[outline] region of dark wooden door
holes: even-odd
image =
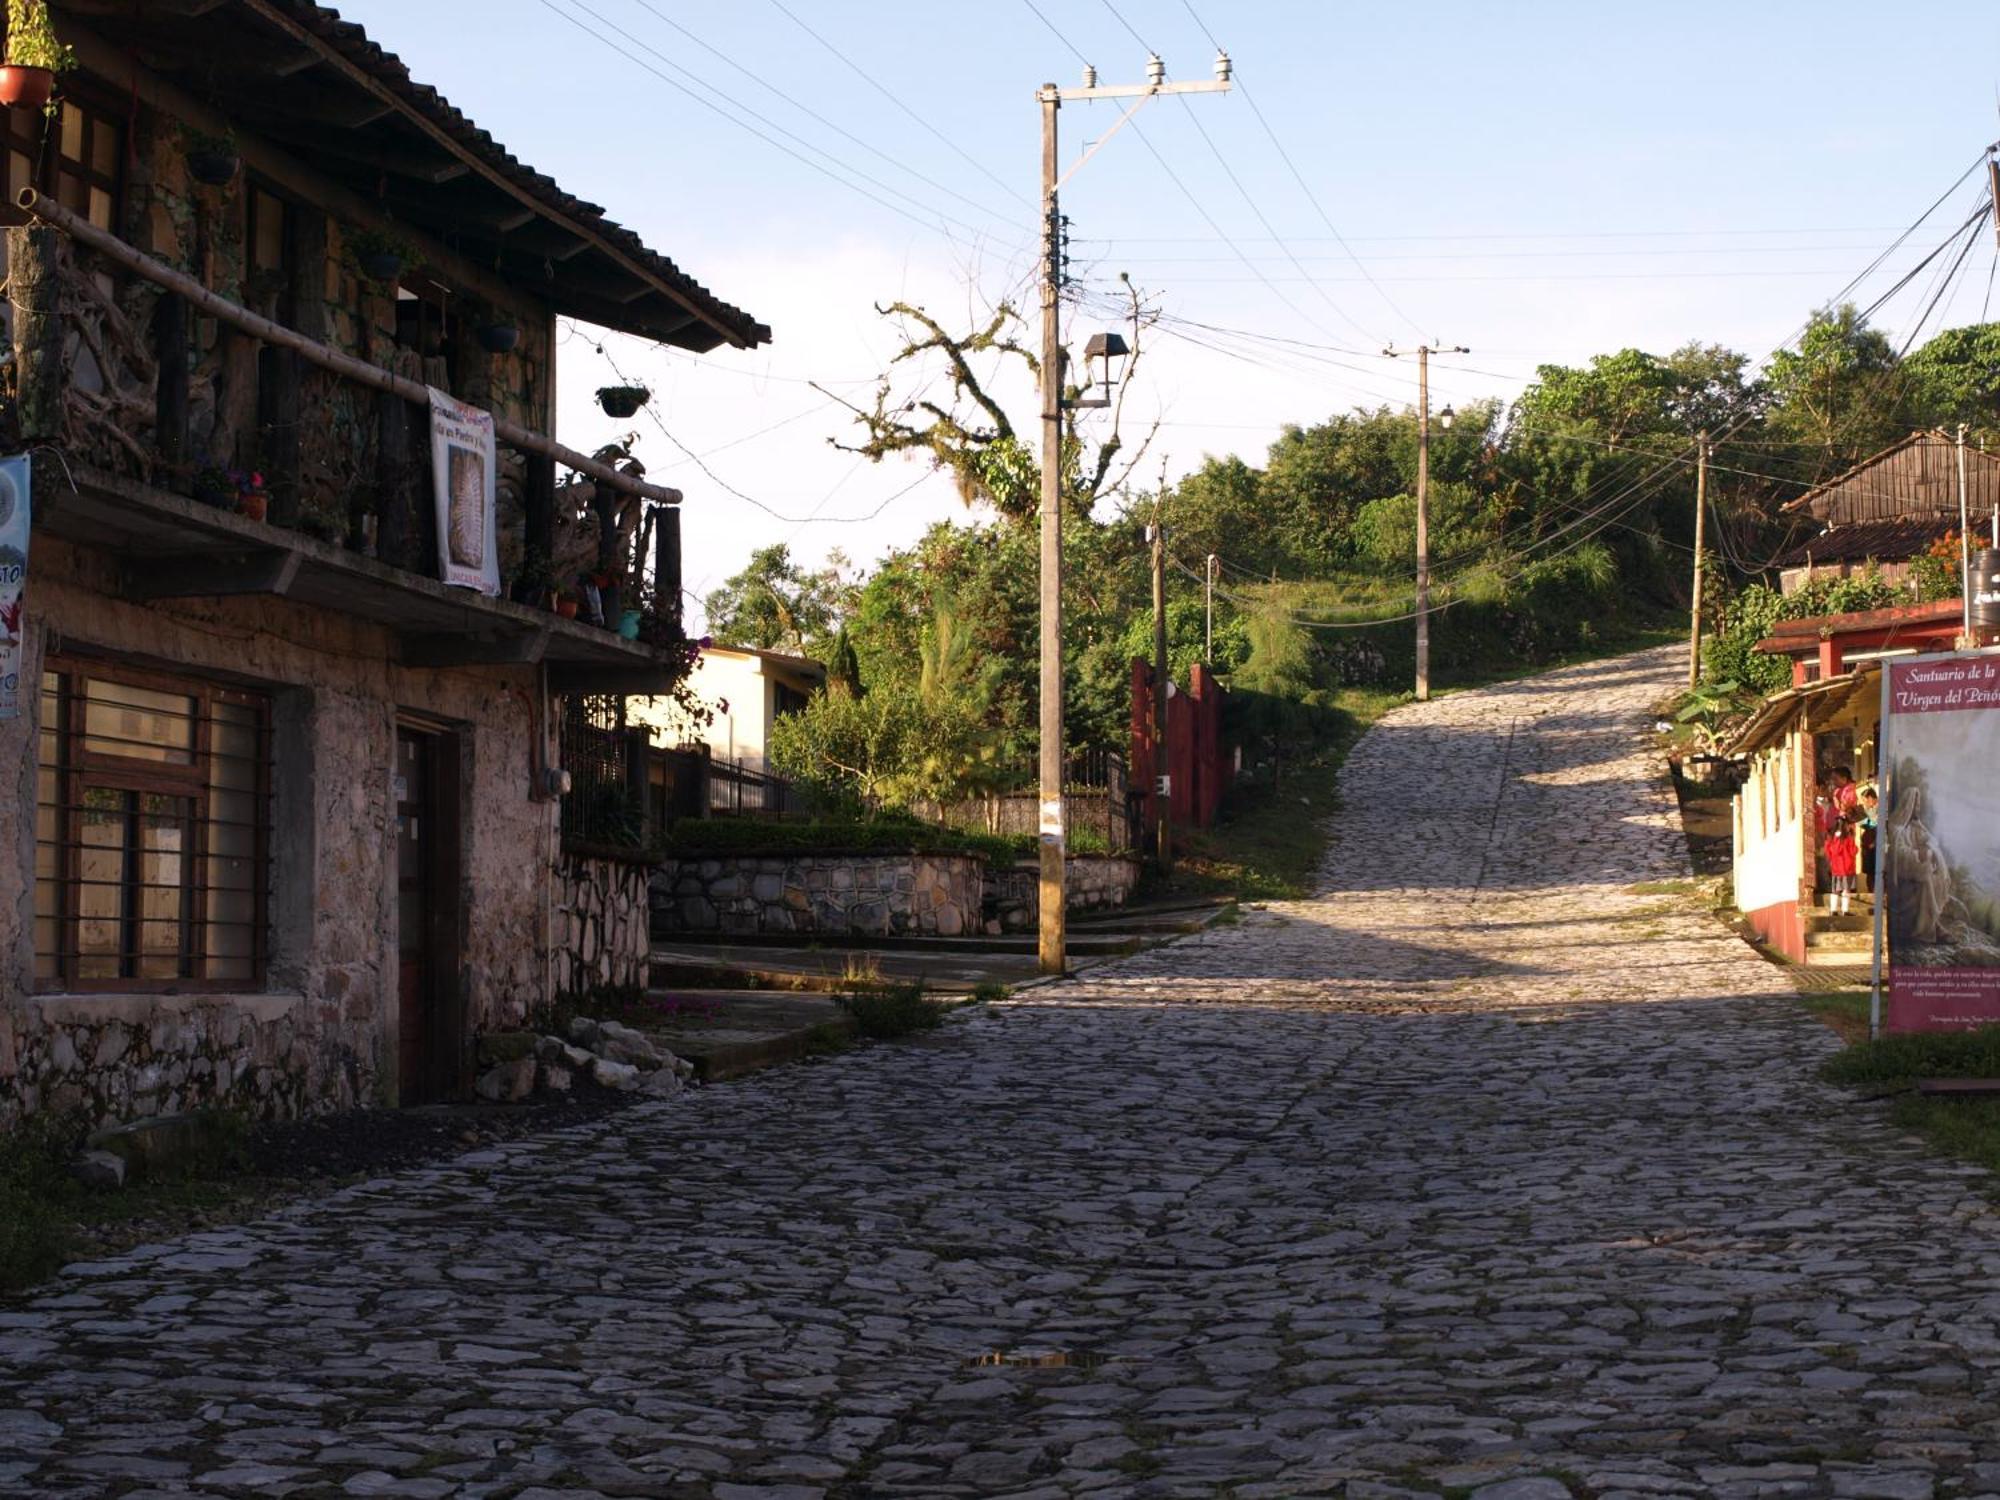
[[[459,885],[457,823],[457,740],[453,735],[403,726],[397,732],[396,770],[399,975],[398,1046],[399,1099],[406,1105],[437,1102],[462,1092],[463,1032],[458,981]]]

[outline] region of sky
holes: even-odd
[[[832,445],[859,439],[841,399],[864,405],[901,341],[875,305],[905,299],[964,329],[1006,297],[1034,317],[1040,82],[1079,83],[1084,56],[1106,84],[1142,81],[1150,48],[1176,79],[1209,78],[1217,41],[1235,64],[1233,93],[1153,100],[1064,185],[1079,301],[1065,317],[1069,347],[1117,321],[1105,308],[1126,272],[1166,320],[1148,334],[1123,416],[1126,442],[1155,433],[1134,485],[1150,489],[1231,452],[1257,463],[1279,430],[1356,407],[1415,402],[1415,362],[1381,350],[1467,346],[1432,363],[1432,404],[1517,395],[1537,367],[1633,346],[1663,354],[1693,339],[1767,358],[2000,140],[2000,7],[1987,0],[1762,0],[1656,6],[1540,0],[1365,4],[1344,0],[748,0],[346,0],[339,9],[516,154],[635,231],[717,294],[773,328],[770,345],[698,356],[567,324],[559,364],[559,436],[586,451],[633,427],[650,477],[682,489],[686,586],[699,597],[773,541],[814,565],[835,547],[861,567],[940,520],[977,516],[915,458],[872,465]],[[1985,191],[1979,170],[1859,290],[1864,303],[1940,242]],[[1987,237],[1926,329],[1981,320],[1996,257]],[[1060,150],[1065,169],[1115,123],[1119,106],[1097,101],[1062,108]],[[590,393],[625,376],[656,392],[631,424],[603,417]],[[1899,338],[1927,301],[1921,280],[1877,318]],[[1017,380],[1000,385],[1020,428],[1033,432],[1033,392]]]

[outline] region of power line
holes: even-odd
[[[1005,181],[943,133],[927,118],[911,107],[896,93],[880,82],[820,33],[803,20],[781,0],[769,0],[777,9],[808,35],[893,104],[897,108],[993,183],[1022,203],[1032,208],[1032,200],[1023,192]]]
[[[733,113],[733,109],[832,162],[848,173],[925,209],[926,205],[838,158],[713,87],[594,10],[582,0],[568,2],[686,76],[717,99],[711,100],[637,55],[550,0],[539,0],[540,4],[604,46],[682,94],[802,164],[925,229],[935,230],[951,237],[945,225],[954,224],[978,238],[991,232],[931,209],[935,220],[926,218],[853,181]]]

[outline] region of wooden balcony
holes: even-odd
[[[499,418],[502,599],[440,583],[429,457],[427,384],[443,383],[414,355],[380,365],[302,338],[28,193],[22,204],[48,225],[7,231],[13,304],[15,438],[21,447],[49,446],[63,456],[37,465],[36,529],[115,558],[124,595],[137,600],[267,594],[369,620],[395,632],[402,661],[417,666],[546,665],[558,691],[662,692],[686,670],[679,618],[678,492],[648,483],[628,465],[571,451],[547,436]],[[581,571],[607,578],[606,620],[615,626],[619,607],[639,609],[643,640],[558,615],[547,607],[550,583]],[[262,472],[269,492],[264,520],[198,497],[227,468]]]

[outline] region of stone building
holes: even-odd
[[[300,0],[133,6],[51,0],[55,28],[77,55],[51,110],[6,108],[8,333],[3,452],[30,455],[33,526],[20,610],[1,610],[0,763],[11,770],[0,812],[0,1129],[38,1110],[114,1120],[220,1104],[268,1114],[446,1098],[464,1089],[475,1036],[515,1025],[559,988],[636,977],[645,955],[644,837],[608,739],[569,705],[670,690],[690,659],[679,632],[677,495],[613,450],[589,457],[553,439],[555,319],[564,315],[698,352],[767,341],[768,330],[501,146],[336,13]],[[447,456],[444,505],[432,491],[434,391],[492,414],[492,458]],[[585,806],[565,760],[595,757]],[[490,593],[443,579],[483,574]]]

